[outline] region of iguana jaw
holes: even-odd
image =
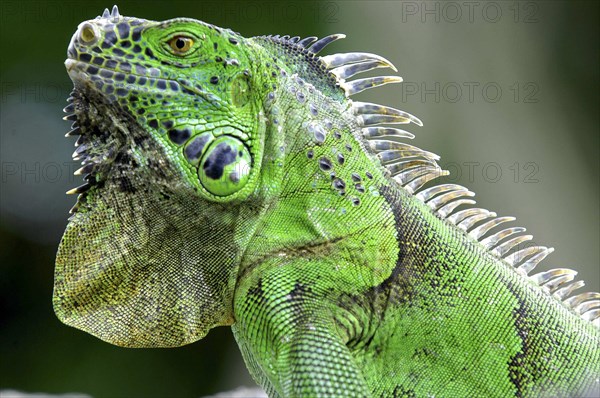
[[[242,133],[249,135],[257,149],[261,144],[265,122],[252,97],[245,94],[245,89],[252,83],[239,64],[216,65],[229,73],[237,85],[227,90],[217,90],[218,85],[198,79],[210,79],[210,71],[192,70],[186,79],[175,79],[165,70],[156,76],[155,68],[145,67],[145,63],[115,55],[99,41],[78,51],[71,45],[65,66],[75,86],[65,119],[76,122],[69,135],[80,135],[75,158],[85,161],[78,174],[86,174],[87,183],[69,192],[81,194],[57,253],[54,298],[54,309],[62,321],[114,344],[133,347],[159,347],[183,345],[201,339],[213,326],[232,324],[231,304],[240,255],[256,223],[255,208],[262,208],[263,197],[252,196],[251,204],[238,202],[213,203],[199,193],[197,173],[183,156],[185,146],[170,137],[170,129],[192,126],[191,140],[207,131],[222,131],[222,135],[243,141]],[[157,27],[154,22],[118,17],[116,23],[131,21],[131,30]],[[108,28],[106,18],[85,22]],[[138,44],[150,48],[152,39],[142,37]],[[189,116],[186,105],[205,111]],[[221,123],[214,117],[201,121],[206,113],[220,115]],[[171,23],[197,24],[198,29],[210,29],[193,21]],[[226,35],[220,42],[221,48],[229,43]],[[175,83],[163,89],[158,82]],[[259,164],[261,159],[256,148],[255,162]],[[79,29],[71,43],[82,33]]]
[[[228,311],[230,296],[228,282],[235,273],[236,243],[230,237],[232,228],[220,219],[218,212],[208,212],[206,205],[184,181],[157,144],[147,136],[138,124],[84,85],[78,83],[71,99],[74,113],[67,117],[77,123],[76,131],[81,134],[76,158],[83,159],[86,184],[70,192],[80,194],[57,253],[54,295],[54,307],[58,317],[67,324],[83,330],[113,344],[131,347],[159,347],[183,345],[202,338],[211,327],[232,323]],[[220,244],[220,238],[228,241]]]

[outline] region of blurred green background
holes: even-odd
[[[367,51],[383,55],[396,65],[407,83],[376,89],[355,98],[392,105],[416,114],[426,125],[416,131],[415,145],[442,155],[442,164],[454,174],[449,180],[465,185],[477,193],[478,203],[503,215],[515,215],[539,243],[557,248],[545,266],[575,267],[590,289],[599,290],[599,103],[598,2],[435,2],[351,1],[233,2],[227,1],[191,2],[122,1],[118,4],[123,15],[160,20],[184,15],[236,30],[246,36],[265,34],[320,35],[343,32],[348,38],[330,46],[326,52]],[[60,324],[53,314],[51,303],[54,255],[73,200],[63,193],[80,182],[71,172],[79,166],[70,160],[74,140],[61,138],[70,125],[60,119],[71,84],[63,67],[67,44],[80,21],[95,17],[110,4],[93,1],[4,1],[0,3],[1,156],[0,229],[0,388],[57,393],[76,391],[99,397],[196,397],[252,383],[228,328],[215,329],[203,341],[177,349],[126,349],[111,346],[84,333]]]

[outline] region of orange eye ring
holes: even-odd
[[[168,45],[175,54],[182,55],[190,51],[194,44],[194,40],[190,37],[184,36],[179,35],[172,38],[168,41]]]

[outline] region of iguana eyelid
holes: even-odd
[[[166,49],[169,53],[169,54],[184,58],[186,58],[196,52],[200,48],[200,44],[205,37],[205,34],[201,39],[198,36],[187,31],[178,31],[167,35],[161,39],[161,43],[162,47]],[[190,41],[192,42],[188,50],[182,51],[176,50],[171,44],[172,41],[179,38]]]

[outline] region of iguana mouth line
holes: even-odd
[[[126,71],[108,68],[91,63],[71,58],[66,58],[65,63],[68,74],[74,83],[78,83],[85,84],[92,87],[94,91],[102,92],[114,98],[113,91],[124,97],[128,91],[136,89],[161,92],[162,93],[172,93],[183,92],[195,96],[199,96],[212,103],[217,103],[221,102],[218,97],[205,90],[199,85],[194,82],[181,78],[175,79],[160,77],[160,72],[153,74],[147,74],[133,73],[137,65],[129,66],[132,70]],[[113,86],[111,92],[105,92],[104,86]],[[142,69],[152,71],[156,69],[141,67]]]
[[[134,73],[131,69],[130,71],[120,70],[113,68],[109,68],[102,66],[89,62],[84,61],[71,58],[67,58],[64,63],[67,69],[67,72],[71,75],[72,70],[76,69],[77,71],[85,73],[88,75],[92,75],[99,74],[100,71],[107,71],[115,73],[121,73],[126,76],[130,76],[143,77],[149,79],[159,79],[169,81],[177,81],[169,78],[160,77],[160,75],[154,74],[148,74]],[[96,73],[92,73],[88,70],[83,70],[88,68],[91,67],[99,71]],[[132,69],[135,69],[136,64],[134,64]]]

